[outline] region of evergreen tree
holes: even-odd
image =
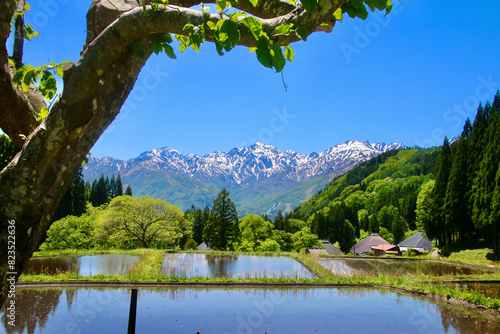
[[[73,178],[73,180],[60,203],[55,215],[54,216],[53,221],[56,221],[60,219],[70,215],[77,216],[81,216],[86,210],[85,184],[83,180],[83,170],[81,166]]]
[[[469,203],[467,196],[469,192],[467,188],[468,184],[467,180],[468,164],[468,154],[470,127],[469,119],[464,126],[461,138],[452,145],[452,165],[446,191],[444,206],[445,221],[446,229],[451,233],[458,232],[458,239],[470,239],[474,231],[474,227],[470,218],[468,207]]]
[[[116,180],[114,175],[113,173],[111,180],[110,178],[109,183],[107,186],[107,194],[110,199],[116,197],[116,192],[115,194],[116,188]]]
[[[436,175],[435,180],[436,180],[433,191],[431,195],[432,199],[432,205],[430,215],[429,226],[426,227],[426,233],[431,238],[437,238],[440,246],[445,245],[447,241],[451,238],[451,236],[446,228],[444,209],[444,203],[451,167],[451,150],[448,139],[446,136],[438,159],[436,170]]]
[[[314,215],[314,217],[312,223],[312,229],[314,234],[317,234],[320,239],[328,239],[329,237],[327,221],[322,211],[317,211]]]
[[[342,227],[342,236],[339,241],[340,247],[340,249],[344,252],[348,252],[352,246],[356,243],[355,240],[355,232],[354,228],[350,222],[346,219],[343,226]]]
[[[195,209],[193,215],[193,239],[198,243],[196,244],[201,244],[203,241],[203,231],[205,227],[206,222],[203,211],[200,209]]]
[[[491,211],[498,205],[493,201],[496,184],[496,179],[500,162],[500,95],[498,92],[493,105],[490,109],[490,116],[488,120],[487,132],[485,136],[487,144],[484,148],[484,152],[474,179],[472,193],[473,208],[472,217],[475,226],[485,234],[491,234],[495,241],[496,246],[498,223],[489,219],[497,215]]]
[[[114,194],[115,197],[122,196],[123,196],[123,185],[122,183],[120,174],[118,174],[117,178],[116,178]]]
[[[204,228],[203,239],[209,243],[214,249],[224,250],[233,248],[233,244],[239,240],[238,215],[234,204],[229,197],[229,192],[224,188],[218,195],[213,204],[209,220]]]
[[[370,233],[379,233],[379,221],[376,213],[373,214],[369,216],[369,229]]]
[[[275,229],[279,230],[283,230],[284,228],[284,223],[283,225],[284,220],[283,215],[281,210],[280,209],[274,221]]]
[[[407,225],[403,218],[399,215],[397,215],[396,217],[395,215],[392,225],[392,231],[394,242],[394,244],[396,244],[403,240],[404,240],[405,232],[408,230]]]
[[[83,167],[80,167],[74,177],[73,182],[71,188],[72,188],[73,202],[73,211],[72,215],[79,216],[86,212],[86,189],[83,174]]]
[[[91,192],[90,199],[92,206],[96,207],[107,203],[108,201],[108,194],[105,180],[104,175],[100,175],[102,176],[96,181],[94,181]]]
[[[125,193],[124,195],[127,196],[132,196],[132,189],[130,184],[128,184],[126,188]]]

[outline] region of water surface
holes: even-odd
[[[494,317],[384,290],[311,288],[307,289],[243,289],[160,288],[156,289],[138,289],[136,333],[211,333],[308,333],[500,333],[500,323],[498,316]],[[17,309],[15,328],[8,324],[4,309],[0,310],[0,332],[10,333],[126,333],[127,329],[130,298],[130,289],[68,288],[17,288],[16,305]]]
[[[402,275],[409,274],[414,275],[421,274],[431,276],[458,275],[466,275],[483,274],[488,271],[464,266],[460,264],[453,264],[425,261],[407,261],[379,259],[340,259],[324,258],[318,257],[317,262],[333,273],[339,276],[381,275]]]
[[[115,274],[119,275],[123,274],[132,269],[135,264],[140,261],[140,256],[136,256],[127,254],[107,254],[103,255],[75,256],[42,257],[42,258],[31,258],[23,271],[24,274],[30,273],[37,274],[43,272],[51,274],[55,274],[59,272],[65,272],[73,270],[78,270],[79,274],[83,276],[90,276],[102,274],[107,275],[111,275]]]
[[[280,278],[284,277],[293,278],[315,278],[309,269],[299,262],[289,257],[260,256],[250,255],[226,255],[204,254],[182,253],[175,254],[165,254],[161,272],[166,275],[172,276],[189,277],[208,277],[210,274],[212,277],[253,278],[265,277],[270,278]]]

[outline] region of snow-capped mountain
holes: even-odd
[[[358,164],[387,151],[405,147],[399,143],[387,144],[355,141],[350,141],[333,147],[321,153],[312,153],[308,155],[287,150],[282,151],[270,145],[258,143],[246,148],[235,148],[228,152],[213,152],[204,156],[199,156],[194,154],[184,155],[173,149],[167,147],[149,150],[134,159],[123,161],[107,157],[100,159],[90,158],[89,163],[84,166],[84,174],[86,179],[94,179],[103,174],[108,175],[119,172],[123,176],[134,170],[141,168],[152,170],[161,170],[192,178],[204,182],[217,182],[222,180],[234,186],[243,186],[249,183],[278,175],[282,178],[295,182],[301,182],[317,176],[333,173],[338,174],[343,174]]]
[[[219,190],[224,187],[229,190],[240,214],[268,212],[272,214],[279,210],[288,211],[310,197],[329,183],[335,176],[346,173],[360,163],[390,150],[405,148],[401,143],[386,144],[355,141],[349,141],[319,153],[303,154],[288,150],[279,150],[273,146],[260,143],[244,148],[235,148],[228,152],[213,152],[204,156],[192,154],[185,155],[171,148],[152,149],[143,153],[136,158],[124,161],[107,157],[100,159],[91,157],[88,163],[84,165],[84,176],[86,180],[96,179],[102,174],[108,176],[120,174],[124,184],[130,183],[136,196],[147,195],[164,199],[179,206],[184,210],[193,205],[200,207],[211,205]],[[271,207],[275,212],[270,212]]]

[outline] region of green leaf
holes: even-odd
[[[21,68],[17,70],[13,77],[13,83],[17,88],[20,85],[24,74],[25,69],[26,68],[22,67]]]
[[[154,40],[151,45],[152,50],[155,54],[159,55],[158,54],[163,51],[163,43],[157,40]]]
[[[278,26],[272,34],[272,36],[281,35],[286,35],[290,33],[294,26],[293,24],[282,24]]]
[[[221,20],[217,22],[214,33],[214,36],[216,40],[216,44],[219,54],[221,54],[222,48],[227,52],[236,46],[240,39],[240,34],[237,23],[233,21],[229,20]]]
[[[256,46],[256,50],[257,58],[260,63],[266,67],[270,68],[274,67],[272,65],[272,55],[271,55],[269,47],[267,43],[267,39],[263,37],[262,37],[257,41]]]
[[[140,57],[144,59],[145,55],[145,51],[144,53],[145,48],[141,42],[137,42],[132,45],[135,53]]]
[[[347,3],[347,7],[346,8],[348,15],[352,18],[358,17],[357,16],[357,9],[354,7],[349,5],[350,3],[351,2]]]
[[[350,0],[349,3],[351,6],[357,9],[358,9],[362,7],[364,7],[364,5],[363,0]]]
[[[273,66],[276,70],[276,72],[281,72],[284,67],[286,63],[286,59],[283,55],[281,47],[276,43],[272,41],[271,42],[271,50],[272,62]]]
[[[224,13],[223,12],[226,7],[226,0],[216,0],[215,5],[216,3],[216,8],[220,13]]]
[[[247,15],[246,13],[242,12],[236,12],[230,15],[231,20],[235,21],[239,21],[241,17],[246,17]]]
[[[39,89],[41,93],[47,100],[51,100],[55,95],[57,92],[57,83],[53,75],[47,70],[45,70],[40,81]]]
[[[15,61],[13,59],[9,58],[8,59],[9,64],[13,66],[14,68],[16,66]]]
[[[248,0],[248,2],[253,6],[251,7],[255,7],[258,3],[258,0]]]
[[[29,10],[31,9],[29,4],[26,2],[25,1],[24,7],[27,11],[31,11]]]
[[[216,24],[214,22],[210,21],[209,21],[205,23],[207,27],[211,30],[215,30]]]
[[[58,76],[59,75],[62,79],[63,78],[64,72],[64,68],[60,66],[56,68],[56,72]]]
[[[334,13],[334,15],[333,13],[335,19],[339,21],[342,21],[343,19],[342,9],[340,6]]]
[[[42,107],[42,108],[38,114],[37,117],[37,121],[43,121],[46,117],[49,111],[47,107]]]
[[[297,36],[302,39],[302,40],[307,41],[307,34],[304,28],[297,28],[296,31]]]
[[[312,12],[315,8],[317,4],[317,0],[301,0],[301,2],[303,6],[308,12]]]
[[[172,47],[168,44],[165,44],[164,47],[165,52],[169,57],[173,59],[177,59],[177,58]]]
[[[368,16],[368,12],[365,6],[361,6],[361,7],[357,9],[357,16],[363,20],[365,20]]]
[[[253,35],[256,40],[259,40],[262,30],[262,21],[254,17],[250,16],[248,16],[241,20],[240,22],[250,29]]]
[[[293,61],[294,57],[294,51],[292,47],[290,46],[286,46],[285,49],[285,58],[289,61]]]

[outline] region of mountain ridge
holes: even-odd
[[[185,155],[174,149],[165,147],[145,151],[135,158],[127,160],[121,160],[110,157],[98,158],[91,157],[88,163],[84,165],[84,176],[87,181],[91,181],[102,175],[120,174],[124,183],[132,182],[132,188],[138,190],[133,195],[151,195],[152,190],[157,195],[167,188],[177,187],[183,194],[176,194],[175,198],[185,198],[185,201],[172,201],[183,209],[187,206],[203,204],[198,202],[187,204],[186,200],[198,198],[197,191],[208,192],[203,194],[205,204],[220,189],[224,187],[229,190],[241,193],[240,204],[249,210],[256,209],[255,214],[269,210],[262,207],[254,207],[245,202],[243,189],[247,189],[252,195],[259,194],[265,198],[317,177],[321,182],[314,189],[325,186],[326,180],[350,170],[360,163],[390,150],[405,148],[400,142],[391,144],[364,142],[353,140],[334,146],[320,153],[305,154],[288,150],[280,150],[271,145],[258,142],[246,148],[234,148],[228,152],[217,151],[201,156],[192,153]],[[287,207],[298,205],[296,193],[293,203],[288,203]],[[144,170],[157,171],[161,173],[144,173]],[[169,189],[166,193],[172,195],[176,190]],[[143,181],[136,175],[146,175]],[[176,182],[169,181],[174,174]],[[329,178],[318,178],[330,174]],[[146,187],[143,183],[152,183]],[[272,207],[276,204],[267,203]],[[185,184],[191,184],[186,189]],[[154,178],[154,182],[147,178]],[[197,188],[190,191],[190,187]]]

